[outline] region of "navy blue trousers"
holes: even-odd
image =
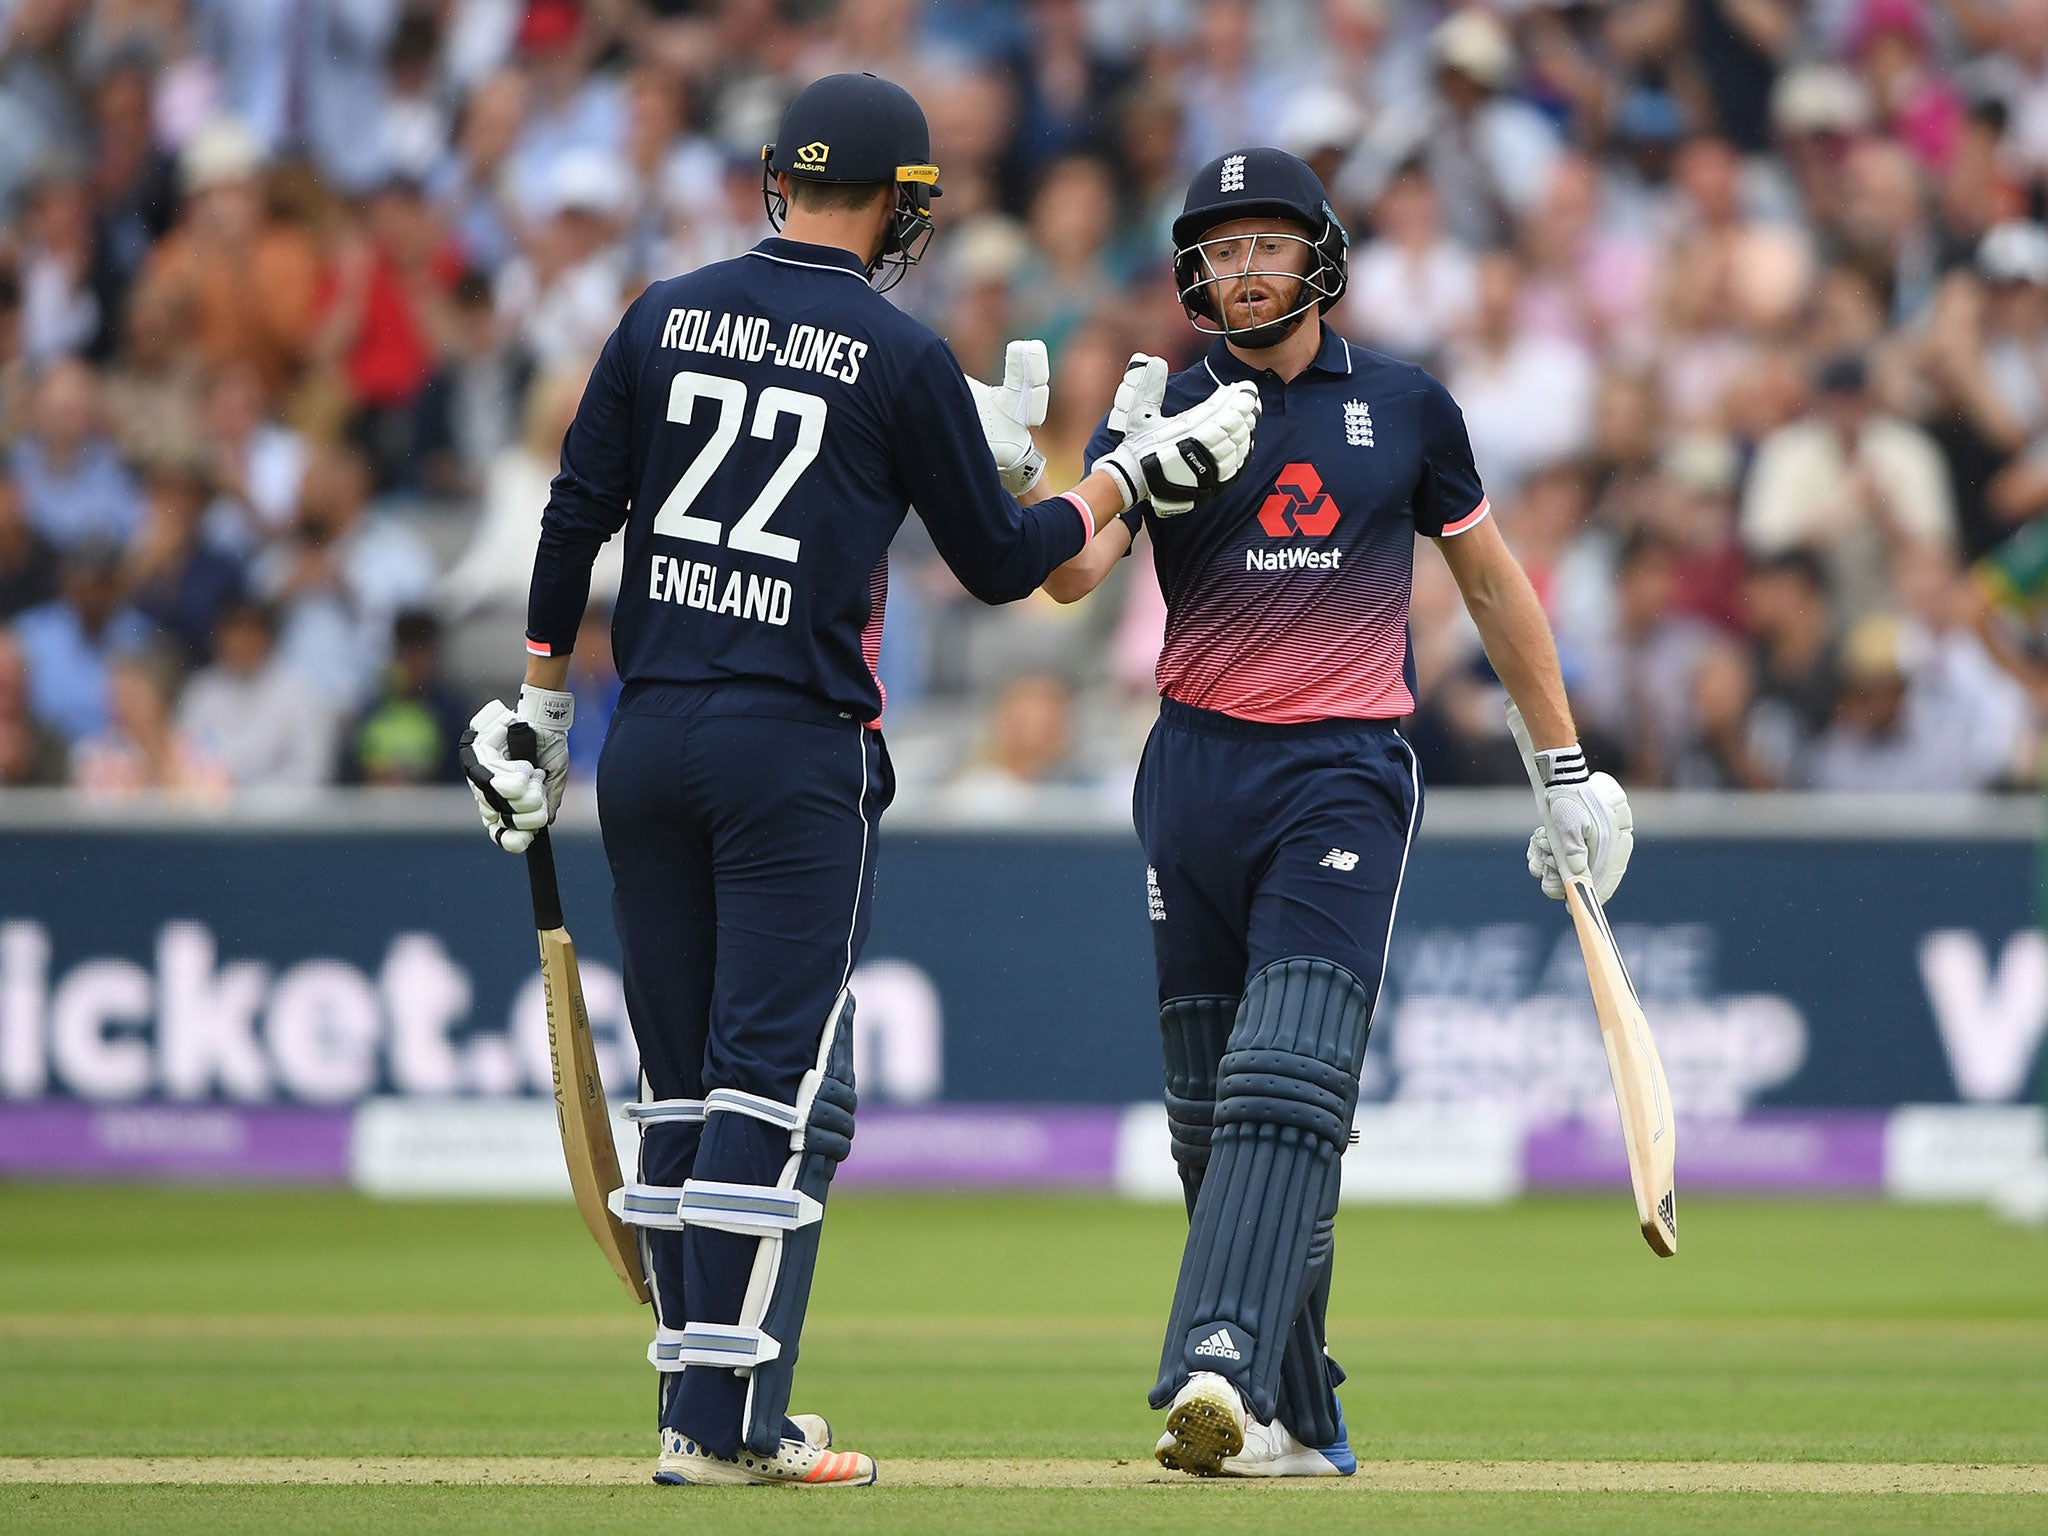
[[[728,1087],[790,1105],[817,1057],[824,1027],[859,958],[871,916],[878,820],[894,793],[893,773],[879,732],[804,694],[769,684],[635,685],[620,698],[600,760],[597,789],[629,1015],[640,1054],[646,1099],[702,1099],[708,1091]],[[709,1229],[642,1232],[658,1318],[666,1325],[738,1322],[758,1240]],[[677,1187],[690,1178],[773,1185],[790,1154],[788,1131],[746,1116],[720,1113],[706,1124],[658,1123],[644,1128],[639,1181]],[[660,1423],[728,1457],[739,1449],[746,1382],[730,1370],[696,1366],[661,1377]]]
[[[1191,998],[1238,999],[1254,975],[1275,961],[1299,957],[1328,960],[1348,970],[1377,1000],[1408,850],[1421,816],[1422,786],[1415,755],[1392,721],[1328,721],[1297,725],[1260,725],[1164,699],[1138,773],[1133,813],[1144,850],[1160,1004]],[[1329,1288],[1325,1271],[1296,1324],[1280,1394],[1280,1420],[1311,1446],[1337,1422],[1334,1389],[1344,1375],[1323,1351],[1323,1310]],[[1206,1063],[1179,1062],[1179,1071],[1213,1087],[1226,1039],[1206,1041]],[[1182,1167],[1191,1211],[1202,1168]]]

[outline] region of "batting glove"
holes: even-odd
[[[991,386],[968,376],[967,382],[975,401],[984,434],[1005,489],[1017,497],[1033,490],[1044,473],[1045,461],[1029,430],[1044,423],[1049,403],[1049,362],[1045,344],[1039,340],[1012,341],[1006,349],[1003,385]]]
[[[1124,494],[1124,510],[1148,499],[1156,516],[1182,515],[1211,496],[1242,469],[1262,407],[1256,386],[1246,381],[1222,387],[1177,416],[1164,416],[1163,405],[1169,370],[1164,359],[1138,354],[1130,361],[1112,409],[1109,426],[1124,433],[1122,441],[1094,465],[1110,472]]]
[[[1589,878],[1602,904],[1612,897],[1626,871],[1634,843],[1632,812],[1622,787],[1607,773],[1589,773],[1582,748],[1575,746],[1536,753],[1550,825],[1555,827],[1560,848],[1554,850],[1547,828],[1538,827],[1529,841],[1527,860],[1530,874],[1541,881],[1544,894],[1555,900],[1564,900],[1566,878]]]
[[[530,847],[536,832],[550,825],[559,809],[566,783],[568,762],[567,739],[574,712],[573,694],[523,686],[516,714],[497,699],[479,709],[460,739],[459,757],[488,835],[504,851],[521,854]],[[511,756],[508,739],[509,727],[522,719],[534,728],[537,763],[528,763]]]

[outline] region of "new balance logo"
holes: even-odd
[[[1242,1357],[1234,1339],[1227,1328],[1219,1328],[1194,1348],[1191,1353],[1196,1356],[1210,1356],[1238,1362]]]
[[[1151,922],[1166,922],[1166,913],[1155,867],[1147,866],[1145,873],[1146,879],[1148,917]]]
[[[1334,869],[1341,872],[1350,872],[1356,869],[1360,857],[1354,852],[1333,848],[1319,862],[1319,866]]]
[[[1346,444],[1357,447],[1374,447],[1373,428],[1368,405],[1364,401],[1353,399],[1344,406]]]
[[[1244,191],[1245,156],[1241,154],[1227,156],[1222,165],[1220,189],[1224,193]]]

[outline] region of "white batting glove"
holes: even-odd
[[[1632,812],[1623,789],[1609,773],[1588,773],[1583,751],[1575,746],[1536,753],[1550,822],[1556,829],[1561,849],[1554,849],[1546,827],[1538,827],[1529,841],[1527,860],[1530,874],[1541,881],[1544,894],[1555,900],[1564,900],[1566,878],[1588,878],[1602,904],[1610,899],[1626,872],[1634,843]]]
[[[1049,403],[1049,360],[1044,342],[1035,339],[1012,341],[1006,349],[1003,385],[991,386],[968,376],[967,382],[975,400],[984,434],[1003,484],[1012,495],[1022,496],[1034,488],[1044,473],[1045,460],[1028,429],[1044,423]]]
[[[506,852],[524,853],[532,844],[534,833],[550,825],[558,811],[566,783],[568,762],[567,739],[574,712],[574,697],[569,693],[523,686],[516,713],[495,699],[477,711],[460,741],[459,756],[488,835]],[[538,763],[527,763],[510,755],[508,729],[519,719],[533,726]]]
[[[1164,359],[1138,354],[1132,358],[1112,409],[1110,427],[1125,432],[1121,442],[1097,461],[1095,468],[1109,470],[1124,494],[1124,510],[1148,499],[1156,516],[1182,515],[1212,495],[1243,468],[1262,406],[1256,386],[1246,381],[1220,388],[1191,408],[1171,417],[1162,414],[1169,369]]]

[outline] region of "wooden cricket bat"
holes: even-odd
[[[526,857],[542,969],[557,1119],[571,1185],[582,1218],[615,1274],[637,1302],[646,1303],[650,1298],[636,1239],[607,1209],[607,1196],[623,1184],[611,1128],[609,1107],[597,1066],[573,940],[565,927],[549,833],[544,829],[535,836]],[[529,763],[536,760],[536,742],[531,724],[516,720],[507,730],[511,755]]]
[[[1591,881],[1582,877],[1565,879],[1566,901],[1584,959],[1616,1097],[1641,1231],[1652,1250],[1662,1257],[1675,1256],[1675,1127],[1666,1077],[1645,1014]],[[1522,756],[1553,850],[1560,847],[1531,738],[1516,706],[1508,704],[1508,723]]]

